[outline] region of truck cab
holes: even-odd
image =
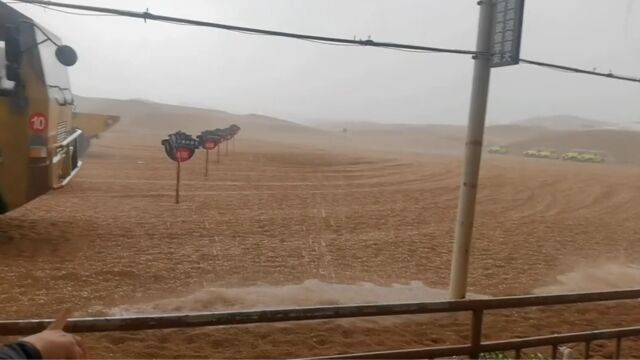
[[[78,140],[83,131],[72,127],[73,95],[70,89],[67,67],[73,65],[78,58],[71,47],[62,45],[58,38],[28,17],[0,1],[0,214],[12,210],[54,189],[64,186],[76,173],[81,166],[78,154]]]

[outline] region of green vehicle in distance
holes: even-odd
[[[560,158],[560,154],[556,151],[555,150],[543,149],[530,149],[532,150],[527,150],[523,152],[523,156],[528,157],[536,158],[549,159],[555,160]]]
[[[488,148],[488,153],[491,154],[496,154],[505,155],[509,153],[509,150],[507,146],[492,146]]]
[[[581,162],[602,163],[606,161],[604,153],[599,151],[585,150],[577,149],[563,154],[561,157],[562,160],[571,161]]]

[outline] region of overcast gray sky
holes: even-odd
[[[143,98],[161,102],[209,107],[239,113],[260,113],[299,121],[311,119],[367,120],[383,122],[462,124],[466,122],[473,61],[465,55],[411,53],[381,49],[321,45],[297,40],[247,35],[215,29],[182,26],[117,17],[86,17],[63,14],[27,5],[13,5],[45,26],[78,51],[80,61],[69,70],[74,92],[81,95],[120,98]],[[180,0],[75,0],[80,3],[154,13],[237,25],[349,38],[355,37],[432,46],[474,49],[478,11],[475,0]],[[640,76],[640,0],[527,0],[525,10],[522,57],[574,66]],[[640,121],[640,84],[567,73],[526,65],[520,65],[493,70],[488,122],[500,123],[538,115],[571,114],[618,122]]]

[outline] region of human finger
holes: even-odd
[[[74,344],[72,348],[68,357],[70,359],[84,359],[87,357],[85,356],[84,355],[83,350],[78,346]]]
[[[87,347],[84,341],[79,337],[74,335],[73,337],[76,345],[80,348],[81,352],[81,358],[83,359],[87,358],[88,354]]]
[[[63,310],[56,318],[47,328],[47,330],[63,330],[63,329],[66,324],[67,320],[71,314],[71,310],[67,308],[67,309]]]

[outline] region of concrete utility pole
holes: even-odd
[[[465,156],[464,171],[460,191],[455,233],[455,239],[451,269],[449,295],[451,299],[462,299],[466,297],[466,293],[468,273],[468,265],[475,210],[475,206],[482,149],[491,68],[490,63],[491,40],[493,17],[493,7],[492,0],[483,0],[478,2],[480,9],[476,51],[483,54],[475,56],[468,125],[465,149]]]

